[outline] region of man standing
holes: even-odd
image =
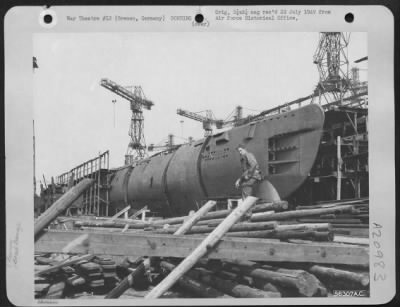
[[[248,152],[243,144],[240,144],[237,148],[240,154],[242,171],[243,171],[241,177],[237,180],[235,184],[236,188],[241,187],[242,193],[242,197],[243,201],[247,196],[253,196],[253,189],[258,182],[262,180],[262,178],[258,163],[255,157],[252,153]]]

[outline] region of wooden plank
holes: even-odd
[[[132,207],[129,205],[127,206],[123,209],[118,212],[107,221],[111,222],[114,221],[114,220],[129,210]]]
[[[86,232],[82,231],[66,231],[48,230],[35,243],[35,253],[58,253],[70,242],[83,234],[88,233],[89,246],[84,249],[80,246],[76,246],[71,252],[82,253],[87,252],[98,255],[133,256],[183,257],[189,255],[205,237],[197,235],[188,236],[182,235],[181,236],[154,234],[144,232],[130,233],[115,233],[95,231]],[[297,244],[266,239],[226,237],[207,255],[208,258],[221,259],[239,259],[257,261],[279,261],[329,263],[357,265],[358,264],[368,266],[369,262],[368,248],[355,245],[317,242],[317,243]]]

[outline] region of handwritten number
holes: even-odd
[[[377,281],[382,280],[383,282],[386,278],[386,275],[384,274],[379,274],[375,273],[374,276],[374,280]]]

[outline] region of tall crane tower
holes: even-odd
[[[125,157],[125,165],[130,165],[146,156],[146,147],[144,135],[144,125],[143,108],[149,110],[150,110],[154,103],[146,98],[142,89],[141,86],[135,86],[127,88],[120,85],[108,79],[104,78],[100,81],[100,85],[130,102],[130,108],[132,112],[131,121],[129,131],[130,141],[129,141]]]
[[[349,62],[347,56],[347,48],[349,43],[350,35],[342,32],[321,32],[318,45],[314,56],[313,61],[317,66],[319,74],[319,81],[314,93],[314,98],[319,97],[319,102],[321,105],[323,97],[327,103],[334,101],[338,101],[342,100],[345,94],[351,89],[351,85],[349,73]]]

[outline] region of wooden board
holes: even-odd
[[[282,242],[275,240],[263,239],[226,237],[221,240],[213,251],[209,253],[208,258],[221,259],[239,259],[257,261],[281,261],[327,263],[368,265],[369,261],[368,248],[355,245],[330,243],[311,243],[303,244]],[[200,244],[204,236],[167,235],[143,233],[118,233],[96,232],[87,232],[89,236],[89,246],[84,248],[77,246],[70,253],[91,253],[97,255],[128,256],[186,257]],[[60,231],[52,230],[46,232],[35,244],[35,252],[59,253],[65,245],[86,232],[82,231]]]

